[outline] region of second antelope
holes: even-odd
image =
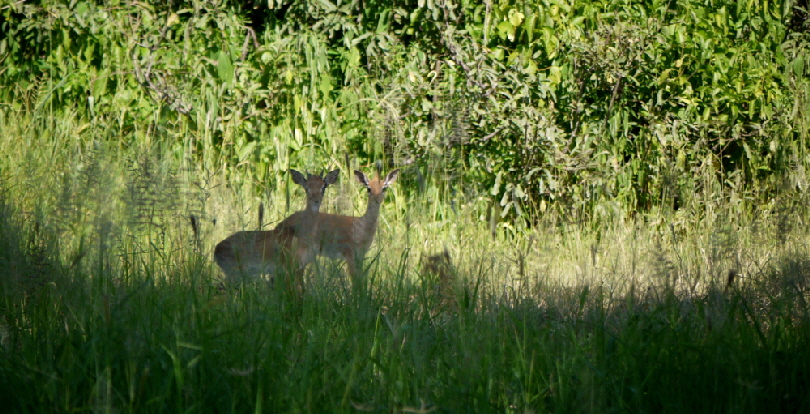
[[[308,175],[306,179],[299,171],[290,170],[294,182],[302,186],[306,191],[307,203],[305,210],[299,211],[286,218],[271,231],[240,231],[228,237],[217,245],[214,252],[215,260],[225,274],[227,282],[239,281],[242,277],[258,277],[268,273],[271,277],[280,273],[294,276],[298,290],[301,290],[302,276],[297,274],[305,264],[298,259],[305,256],[308,247],[300,243],[301,238],[310,238],[306,235],[312,231],[312,224],[318,215],[326,188],[337,182],[339,170],[330,171],[323,179],[320,175]]]
[[[304,253],[299,259],[302,267],[315,260],[316,256],[322,256],[346,261],[349,275],[352,279],[352,283],[356,285],[358,273],[358,266],[362,266],[362,262],[374,238],[377,229],[380,207],[384,199],[386,189],[395,182],[399,173],[398,169],[389,173],[383,181],[379,176],[371,181],[362,171],[355,171],[355,176],[358,182],[367,188],[368,194],[367,208],[365,214],[360,217],[346,216],[322,213],[317,214],[311,229],[299,235],[299,245],[306,247],[297,251]]]

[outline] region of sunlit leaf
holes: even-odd
[[[501,21],[497,26],[499,36],[503,39],[507,38],[512,41],[514,37],[514,26],[508,21]]]
[[[220,51],[218,55],[217,66],[217,72],[219,77],[222,82],[229,85],[233,82],[234,76],[234,68],[232,64],[228,55],[224,51]]]

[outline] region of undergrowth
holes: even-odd
[[[339,263],[322,260],[310,266],[302,299],[260,281],[225,287],[211,259],[212,246],[234,230],[265,228],[304,205],[303,194],[282,175],[273,182],[233,182],[187,163],[184,145],[129,148],[70,139],[69,127],[60,133],[34,122],[6,123],[0,129],[0,153],[6,154],[0,170],[0,403],[7,412],[75,411],[148,412],[807,412],[809,402],[807,274],[810,268],[803,193],[785,194],[768,205],[747,206],[709,197],[674,212],[651,213],[596,223],[571,222],[562,215],[544,214],[534,226],[490,227],[486,201],[463,191],[451,192],[453,184],[427,178],[425,192],[407,192],[395,185],[383,205],[379,233],[366,259],[365,288],[352,291]],[[353,167],[368,169],[351,159],[334,164],[304,166],[300,169],[342,168],[343,180],[327,192],[323,210],[354,214],[362,208],[365,195],[346,178]],[[433,202],[436,190],[456,195],[448,205]],[[40,142],[18,140],[44,133],[61,138]],[[195,236],[188,221],[197,216],[200,232]],[[261,224],[257,217],[260,204],[267,210]],[[417,173],[405,167],[403,177]]]

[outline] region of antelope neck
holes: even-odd
[[[367,204],[367,208],[365,214],[361,217],[365,221],[371,221],[372,224],[376,222],[379,215],[381,204],[375,200],[370,196]]]

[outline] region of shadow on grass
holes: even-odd
[[[800,253],[781,259],[759,273],[740,277],[729,287],[710,288],[700,295],[642,287],[617,296],[598,286],[539,286],[529,294],[496,294],[487,291],[478,278],[445,273],[411,282],[396,271],[376,270],[361,291],[348,289],[339,268],[319,269],[302,299],[262,282],[247,283],[222,291],[210,277],[210,263],[193,255],[170,271],[149,265],[156,260],[147,256],[130,262],[130,266],[88,266],[79,271],[59,261],[56,246],[31,224],[15,221],[16,213],[4,203],[0,216],[1,325],[0,404],[10,412],[30,412],[109,409],[120,412],[277,412],[281,411],[366,412],[806,412],[810,407],[810,369],[807,286],[810,257]],[[433,272],[451,272],[434,259]]]

